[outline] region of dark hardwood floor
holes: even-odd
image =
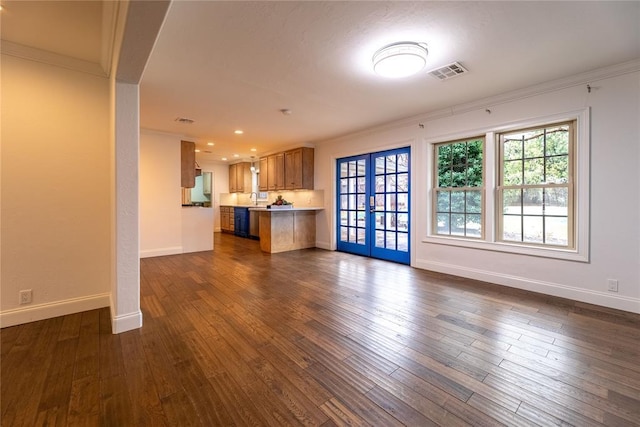
[[[261,252],[257,241],[216,234],[214,251],[141,260],[141,303],[145,325],[138,330],[112,336],[108,308],[2,329],[1,334],[1,416],[3,426],[63,425],[104,426],[275,426],[298,425],[447,426],[594,425],[623,426],[640,425],[640,316],[415,269],[406,266],[334,252],[313,249],[272,255]]]

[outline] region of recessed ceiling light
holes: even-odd
[[[255,148],[251,148],[250,151],[255,152],[258,150]]]
[[[223,158],[221,160],[225,161],[229,160],[225,157],[221,157]]]
[[[213,146],[216,144],[213,142],[208,142],[207,145],[209,146]]]
[[[235,130],[234,133],[239,135],[245,133],[241,130]]]
[[[237,158],[241,156],[239,154],[235,154],[234,153],[233,157]]]
[[[426,64],[426,60],[428,52],[425,44],[413,42],[398,42],[386,46],[376,51],[373,57],[373,66],[376,73],[381,76],[391,78],[397,78],[406,77],[414,74],[421,70]]]
[[[195,152],[198,153],[200,152],[200,149],[195,149]]]

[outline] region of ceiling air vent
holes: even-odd
[[[456,62],[450,64],[433,70],[429,72],[430,75],[442,81],[455,77],[468,72],[460,63]]]
[[[182,117],[178,117],[174,120],[177,122],[185,124],[190,124],[194,123],[194,120],[187,118]]]

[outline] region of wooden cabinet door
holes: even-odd
[[[238,165],[234,164],[229,166],[229,192],[232,193],[237,192],[237,166]]]
[[[195,143],[188,141],[181,141],[181,187],[186,188],[191,188],[195,187]]]
[[[267,175],[268,185],[268,190],[271,191],[281,190],[284,189],[284,156],[282,152],[277,154],[271,155],[268,158],[268,171]]]
[[[286,151],[284,155],[285,159],[285,165],[284,169],[285,173],[285,188],[288,190],[292,190],[302,188],[302,151],[299,150]]]
[[[268,157],[264,157],[260,159],[260,163],[259,184],[258,182],[259,191],[269,191],[268,182]]]

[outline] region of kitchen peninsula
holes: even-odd
[[[313,207],[280,209],[276,208],[272,209],[265,207],[250,208],[251,211],[259,212],[259,223],[260,245],[262,251],[271,253],[275,253],[315,247],[316,243],[316,212],[324,209]]]

